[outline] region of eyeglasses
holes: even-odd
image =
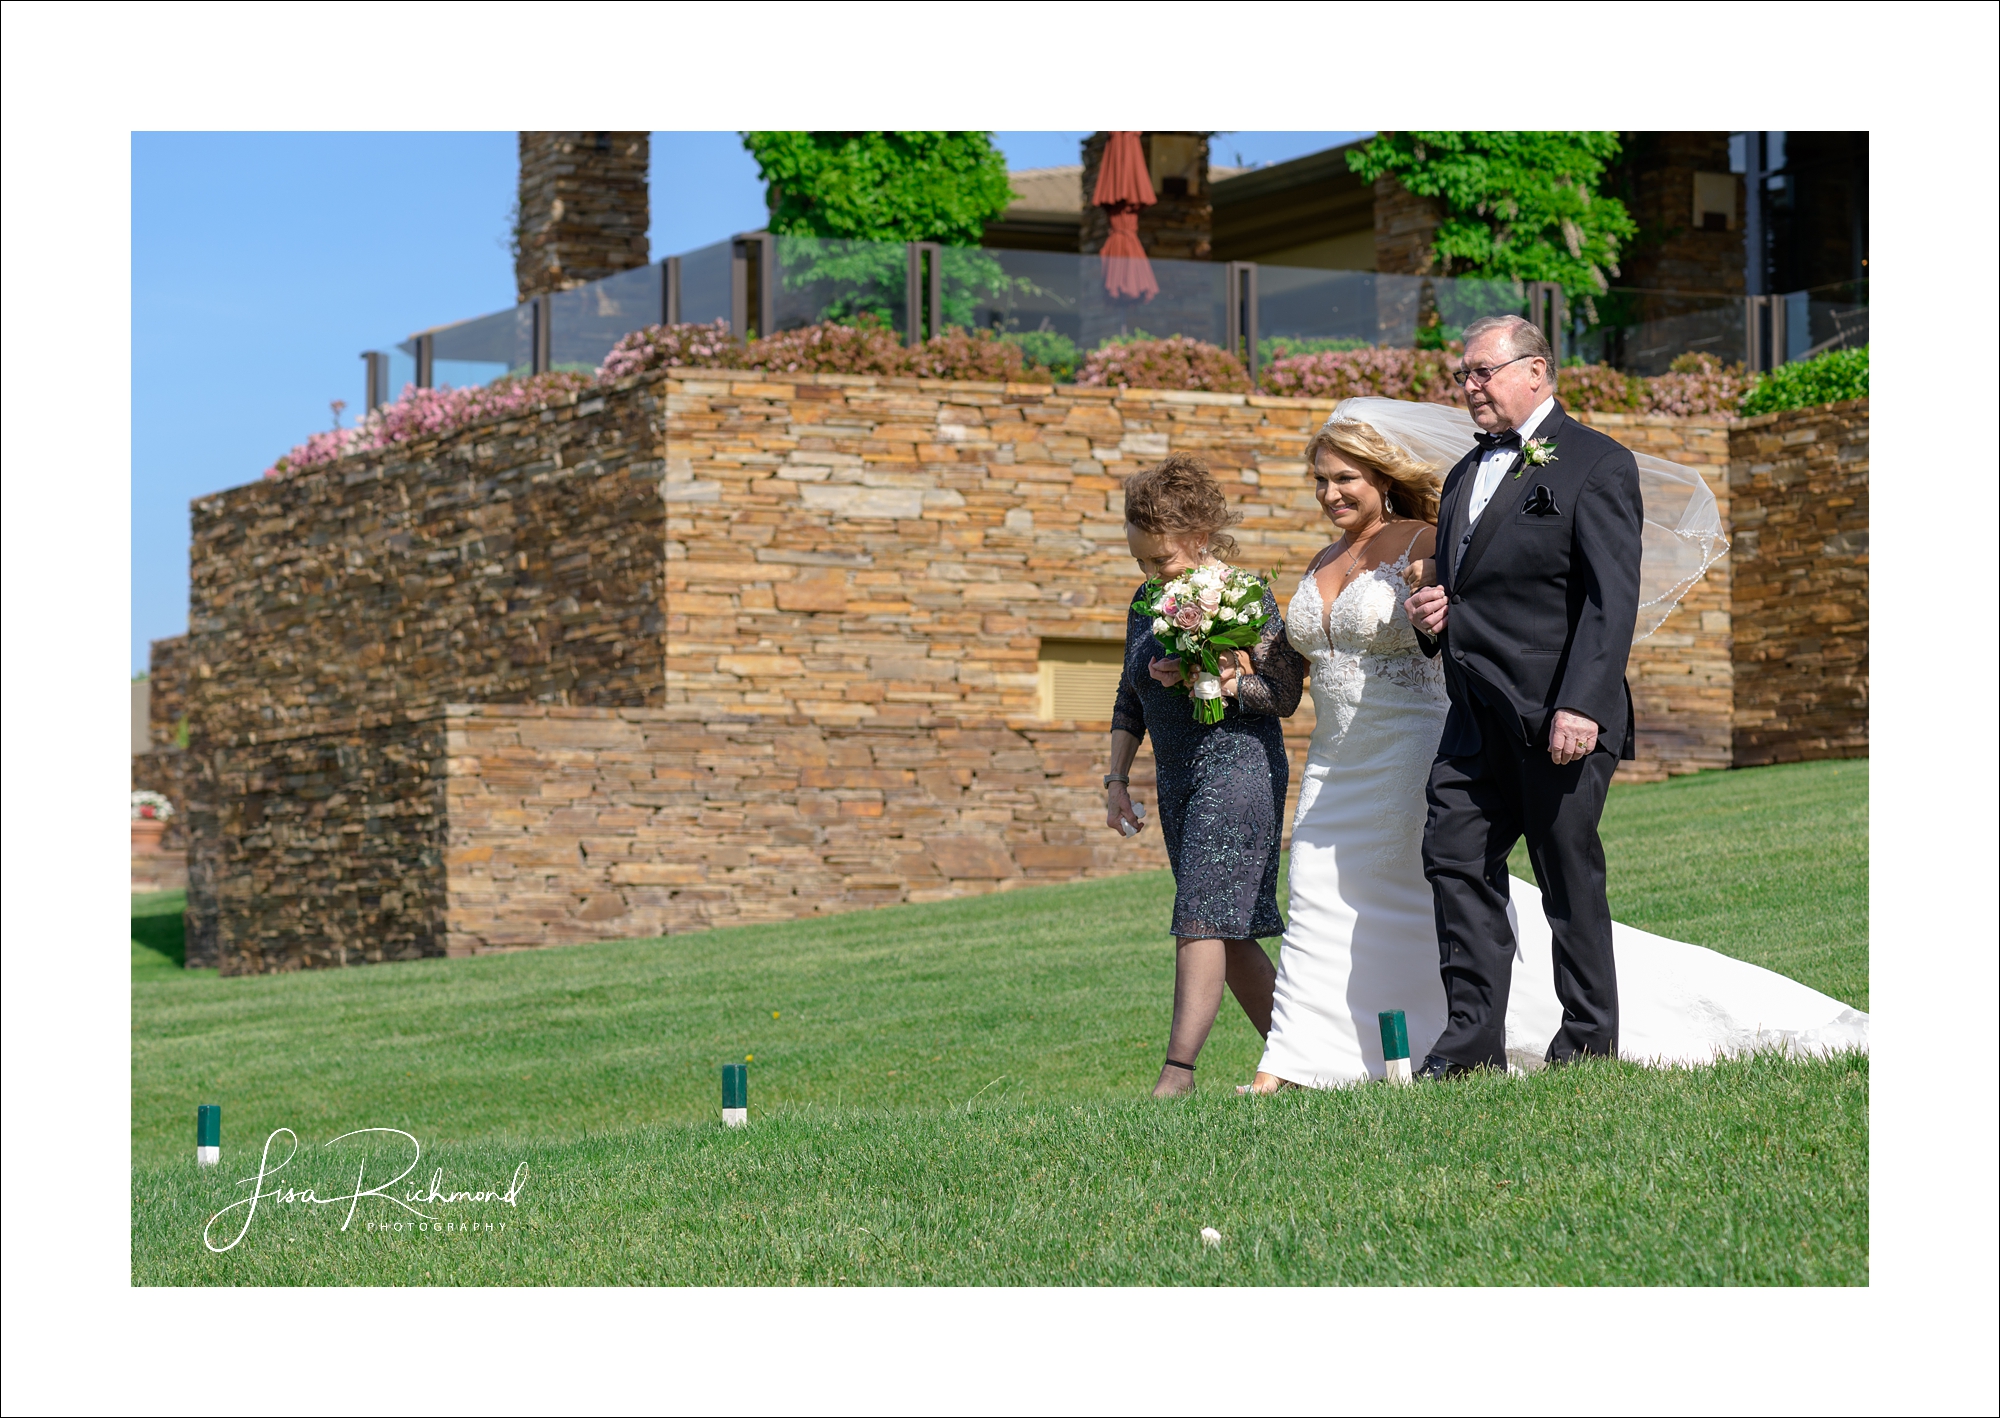
[[[1500,370],[1512,364],[1527,359],[1541,357],[1534,355],[1516,357],[1497,366],[1479,366],[1469,370],[1461,369],[1452,371],[1451,376],[1458,386],[1464,387],[1471,383],[1485,384]]]

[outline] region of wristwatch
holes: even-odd
[[[1129,786],[1130,782],[1129,776],[1123,775],[1111,774],[1103,776],[1102,785],[1106,791],[1115,782]]]

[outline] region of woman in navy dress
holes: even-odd
[[[1215,1020],[1226,982],[1260,1035],[1269,1035],[1275,967],[1258,940],[1284,932],[1275,893],[1289,770],[1279,721],[1294,712],[1302,694],[1306,662],[1291,649],[1269,590],[1263,606],[1269,618],[1255,647],[1225,655],[1220,669],[1226,714],[1216,724],[1198,724],[1182,684],[1182,665],[1155,640],[1149,619],[1129,613],[1125,659],[1113,715],[1110,771],[1105,777],[1107,825],[1130,836],[1144,825],[1129,796],[1129,772],[1141,740],[1151,734],[1157,770],[1158,816],[1177,887],[1171,930],[1177,943],[1174,1007],[1167,1052],[1154,1097],[1192,1092],[1196,1060]],[[1169,580],[1199,565],[1225,561],[1237,548],[1223,530],[1236,520],[1204,463],[1180,454],[1126,481],[1127,542],[1147,579]]]

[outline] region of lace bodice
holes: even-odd
[[[1363,705],[1382,710],[1384,731],[1410,730],[1395,711],[1413,711],[1442,718],[1447,702],[1441,666],[1422,653],[1404,605],[1410,592],[1401,577],[1409,559],[1407,551],[1394,561],[1361,573],[1328,606],[1320,596],[1315,567],[1308,569],[1288,607],[1286,628],[1288,641],[1311,661],[1311,688],[1317,720],[1314,738],[1314,755],[1335,753],[1348,736]]]

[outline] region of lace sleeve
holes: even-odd
[[[1113,708],[1112,727],[1114,731],[1122,730],[1142,740],[1146,737],[1146,724],[1142,700],[1131,681],[1131,668],[1133,657],[1131,652],[1132,630],[1128,623],[1127,652],[1119,680]]]
[[[1290,717],[1299,705],[1309,664],[1290,644],[1274,599],[1267,589],[1264,608],[1269,617],[1256,645],[1249,649],[1254,673],[1239,678],[1237,692],[1238,709],[1244,714]]]

